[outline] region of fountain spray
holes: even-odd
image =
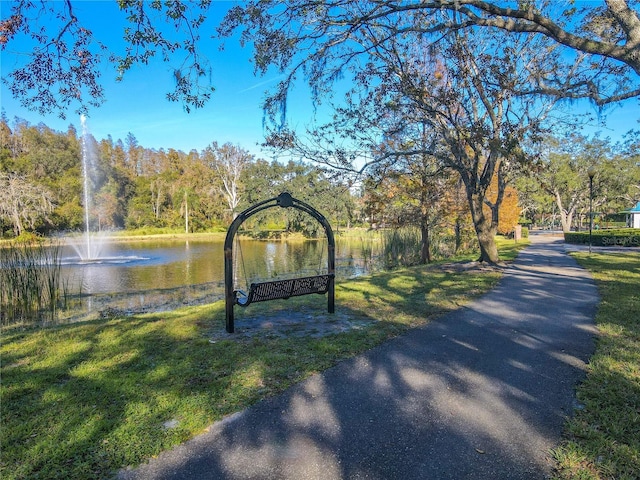
[[[85,258],[82,259],[88,261],[93,259],[93,254],[91,246],[90,223],[90,201],[91,191],[89,165],[91,155],[89,150],[88,139],[88,130],[86,122],[86,117],[83,113],[80,117],[82,132],[82,164],[83,186],[84,211],[85,229]]]

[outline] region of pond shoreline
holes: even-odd
[[[153,233],[137,234],[133,232],[122,230],[123,231],[105,232],[91,232],[92,236],[97,234],[110,241],[114,242],[118,242],[162,240],[224,240],[227,231],[209,232],[194,232],[186,233],[182,232],[166,233]],[[341,238],[357,238],[357,235],[367,235],[374,234],[380,231],[362,227],[345,229],[344,227],[333,232],[335,236]],[[82,232],[76,232],[65,235],[59,235],[48,237],[43,237],[34,235],[32,240],[42,241],[46,243],[53,243],[62,239],[76,239],[81,240],[85,234]],[[310,240],[314,238],[305,237],[300,234],[294,233],[283,237],[275,238],[271,237],[262,239],[267,241],[274,240],[285,240],[298,238]],[[0,246],[14,242],[16,238],[0,238]],[[247,238],[260,239],[259,237],[247,236]],[[238,233],[244,237],[243,232]]]

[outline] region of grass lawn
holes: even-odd
[[[578,389],[577,394],[580,405],[566,425],[566,441],[554,452],[558,469],[558,479],[607,479],[628,480],[640,478],[640,253],[625,254],[574,254],[580,264],[591,271],[596,281],[601,299],[596,319],[599,334],[596,351],[589,364],[587,378]]]
[[[457,271],[433,265],[396,270],[339,283],[336,289],[336,310],[369,321],[368,327],[318,338],[228,338],[211,341],[212,330],[219,331],[224,326],[224,302],[166,312],[36,329],[5,328],[2,332],[1,359],[1,409],[2,435],[0,474],[1,479],[92,479],[109,477],[122,467],[137,464],[200,433],[213,422],[242,409],[344,359],[372,347],[414,326],[426,323],[433,316],[455,309],[493,287],[501,275],[498,271]],[[307,308],[325,309],[326,302],[313,295],[280,302],[260,303],[268,315],[269,310]],[[527,244],[504,241],[499,243],[502,259],[514,259],[517,250]]]

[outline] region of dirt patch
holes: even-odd
[[[430,269],[436,271],[440,271],[448,273],[461,273],[465,272],[474,273],[484,273],[499,272],[503,271],[507,264],[502,262],[496,265],[492,265],[487,263],[475,261],[470,261],[468,262],[454,262],[431,266]]]
[[[259,312],[248,314],[235,319],[234,326],[234,333],[230,334],[222,327],[211,332],[210,339],[212,343],[225,339],[239,340],[256,337],[270,338],[311,337],[317,338],[358,329],[366,328],[374,322],[370,318],[354,317],[353,312],[346,313],[338,312],[331,314],[311,309],[303,310],[297,311],[283,311],[264,314]]]

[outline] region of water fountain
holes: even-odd
[[[96,235],[91,232],[90,215],[92,205],[91,201],[93,188],[91,174],[93,170],[95,155],[90,139],[85,115],[80,115],[81,127],[81,140],[83,191],[84,224],[83,241],[73,246],[82,262],[91,262],[100,258],[101,250],[103,242],[99,235]]]
[[[116,263],[126,263],[132,261],[144,260],[145,259],[134,255],[130,257],[124,256],[110,257],[104,254],[104,249],[107,244],[108,232],[92,231],[91,216],[96,187],[95,181],[96,161],[97,156],[95,150],[93,141],[89,132],[86,116],[80,115],[81,127],[81,148],[83,199],[84,229],[80,238],[69,238],[66,243],[72,247],[76,254],[74,258],[63,259],[63,264]]]

